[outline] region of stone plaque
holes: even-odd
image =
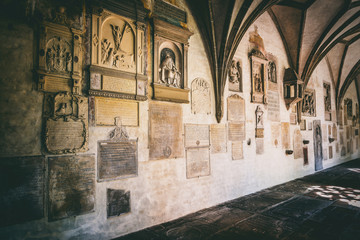
[[[244,99],[237,95],[233,95],[229,97],[228,96],[227,102],[228,100],[228,121],[245,121],[245,103]]]
[[[261,106],[259,105],[258,105],[255,112],[256,118],[256,122],[255,137],[258,138],[264,138],[264,111],[263,111]]]
[[[199,147],[210,146],[210,130],[209,125],[201,124],[185,124],[185,147]]]
[[[49,173],[48,213],[49,221],[57,220],[73,216],[75,216],[95,211],[94,210],[95,204],[95,159],[94,155],[71,155],[67,156],[48,157]]]
[[[139,126],[138,111],[139,107],[138,102],[118,99],[109,98],[95,97],[95,117],[97,125],[114,126],[116,121],[114,121],[115,117],[120,117],[123,126]]]
[[[308,130],[311,131],[312,131],[312,122],[308,122]]]
[[[290,124],[295,125],[297,124],[297,114],[295,113],[290,113]]]
[[[98,180],[100,181],[111,180],[128,177],[137,176],[137,140],[125,140],[121,141],[98,141]]]
[[[149,104],[149,148],[150,160],[172,158],[179,157],[183,157],[182,122],[182,109],[180,105],[176,104],[170,104],[153,102]]]
[[[197,148],[188,148],[186,151],[186,160],[187,178],[193,178],[202,176],[206,176],[210,175],[210,155],[209,148],[207,147],[201,147]]]
[[[280,110],[279,93],[276,91],[268,91],[268,119],[272,121],[280,122]]]
[[[238,141],[240,142],[232,142],[232,160],[239,160],[244,158],[243,155],[243,141]]]
[[[251,83],[252,81],[251,87],[252,85],[251,92],[251,102],[260,103],[267,103],[267,61],[254,55],[252,55],[251,57],[250,55],[251,65]]]
[[[308,148],[307,147],[303,147],[303,151],[304,163],[303,164],[304,166],[309,164],[308,157]]]
[[[63,118],[62,117],[58,118],[48,118],[46,122],[45,139],[46,146],[48,151],[55,154],[62,153],[70,153],[82,151],[87,151],[88,134],[86,122],[82,119],[78,119],[74,117],[67,117]]]
[[[328,160],[328,153],[327,148],[324,148],[323,151],[323,158],[324,160]]]
[[[241,123],[229,123],[228,126],[228,131],[229,141],[241,141],[245,140],[245,123],[243,122]]]
[[[322,124],[322,132],[323,142],[327,142],[328,141],[328,137],[327,130],[328,132],[327,125],[326,124]]]
[[[211,124],[210,126],[210,130],[211,148],[211,153],[223,153],[227,152],[227,142],[226,125],[224,124]]]
[[[300,130],[298,130],[298,129],[294,131],[293,142],[294,146],[293,151],[294,149],[294,159],[302,158],[303,156],[303,143],[302,136]]]
[[[343,145],[344,143],[344,132],[340,131],[342,132],[339,132],[340,144]]]
[[[306,120],[304,119],[302,119],[300,123],[300,129],[301,131],[305,131],[306,129]]]
[[[328,136],[331,137],[332,135],[332,129],[331,125],[328,125]]]
[[[125,190],[111,189],[107,189],[107,218],[111,217],[118,216],[125,213],[129,213],[131,208],[130,201],[130,191],[125,192]]]
[[[33,156],[31,157],[16,157],[0,158],[0,177],[2,181],[0,188],[0,227],[21,223],[33,220],[44,218],[44,203],[43,199],[44,179],[44,173],[45,169],[43,156]]]
[[[346,155],[346,151],[345,146],[342,146],[341,149],[341,154],[340,152],[341,156],[345,156]]]
[[[191,88],[191,109],[193,114],[211,114],[211,100],[210,95],[211,97],[210,89],[210,85],[208,82],[201,78],[197,78],[192,81]]]
[[[274,123],[276,124],[271,124],[271,138],[272,144],[276,147],[278,147],[280,143],[280,132],[281,124],[279,123]]]
[[[131,79],[124,79],[116,77],[108,76],[103,75],[102,82],[102,90],[107,91],[113,92],[117,92],[131,94],[135,94],[136,92],[136,81],[135,81]]]
[[[290,149],[290,124],[287,122],[282,122],[281,125],[281,139],[282,145],[284,149]]]
[[[90,76],[90,85],[91,89],[101,90],[101,74],[97,73],[91,73]]]
[[[337,139],[337,127],[335,123],[333,123],[332,132],[332,136],[336,141]]]
[[[333,157],[333,150],[332,146],[329,146],[329,159],[332,159]]]
[[[315,171],[323,169],[323,153],[322,140],[321,121],[319,120],[314,120],[313,123],[313,128],[314,126],[313,133],[314,151],[315,167]]]
[[[339,143],[336,143],[336,153],[339,153]]]
[[[264,139],[262,138],[257,138],[256,141],[256,154],[259,154],[260,155],[264,153]]]
[[[331,111],[332,113],[331,106],[331,87],[330,83],[325,83],[324,81],[323,85],[324,89],[324,99],[325,117],[325,121],[331,121],[332,119]]]

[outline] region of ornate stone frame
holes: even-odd
[[[153,19],[154,31],[154,75],[152,87],[153,87],[153,98],[157,100],[168,101],[182,103],[189,103],[189,94],[187,74],[187,65],[188,59],[187,59],[189,43],[188,42],[189,37],[193,34],[188,30],[171,24],[155,18]],[[178,71],[180,72],[180,83],[178,87],[169,86],[169,85],[160,83],[160,78],[159,69],[161,62],[161,52],[164,48],[168,48],[172,50],[176,57],[176,63],[174,63],[179,65]]]
[[[267,104],[267,80],[268,82],[267,69],[268,62],[267,60],[254,55],[250,55],[251,69],[251,102],[256,103],[262,103]],[[256,79],[255,78],[256,70],[257,66],[260,66],[261,75],[263,75],[259,77],[262,77],[263,81],[262,85],[263,91],[262,93],[257,91],[256,90],[257,84],[255,83]]]

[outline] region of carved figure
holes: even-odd
[[[169,53],[166,53],[166,55],[162,62],[161,62],[159,71],[160,73],[160,82],[161,82],[174,87],[180,87],[180,78],[181,74],[176,67],[176,66],[173,59],[172,58]]]
[[[128,133],[127,133],[126,129],[122,126],[121,121],[119,117],[115,117],[115,123],[116,127],[114,129],[110,134],[110,139],[113,140],[125,140],[129,139]]]
[[[311,116],[315,116],[315,102],[314,97],[315,97],[313,92],[305,92],[303,101],[302,106],[302,113],[303,111],[304,115]]]
[[[348,118],[351,118],[353,116],[352,111],[352,99],[345,99],[344,101],[344,105],[345,104],[347,108],[346,107],[347,112],[347,114],[346,112]]]
[[[231,68],[229,72],[229,78],[230,82],[234,83],[238,83],[241,82],[241,73],[242,71],[239,60],[237,63],[235,60],[232,60]]]
[[[263,128],[263,115],[264,113],[259,104],[256,109],[256,128]]]
[[[324,83],[324,97],[325,111],[330,112],[331,112],[331,100],[330,85],[325,83]]]
[[[270,61],[268,65],[268,77],[270,81],[275,83],[277,82],[276,75],[276,66],[275,62],[271,61]]]
[[[259,73],[257,71],[254,75],[254,81],[255,87],[255,91],[258,92],[262,93],[263,91],[263,87],[262,80]]]

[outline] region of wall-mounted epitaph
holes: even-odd
[[[185,127],[185,147],[199,147],[210,146],[210,130],[209,125],[201,124],[185,124],[184,129]]]
[[[328,131],[327,126],[326,124],[322,124],[322,136],[323,142],[328,142]]]
[[[352,119],[353,115],[352,106],[352,99],[349,98],[344,100],[344,105],[346,106],[345,110],[346,109],[344,112],[344,116],[346,115],[345,125],[346,123],[347,125],[347,120],[348,120]]]
[[[211,153],[223,153],[227,152],[227,138],[226,125],[224,124],[211,124],[210,127],[210,131],[211,149]]]
[[[232,91],[241,92],[243,91],[242,72],[242,66],[240,60],[237,60],[233,59],[229,71],[229,90]]]
[[[153,102],[149,104],[149,119],[150,124],[149,129],[149,154],[150,160],[163,159],[181,157],[183,156],[182,123],[182,110],[181,106],[173,104],[159,103]]]
[[[47,117],[45,131],[45,144],[48,152],[56,154],[65,153],[74,153],[87,151],[88,139],[88,109],[87,111],[88,102],[87,98],[65,92],[61,92],[54,95],[46,95],[46,99],[44,102],[44,117]]]
[[[331,88],[329,83],[323,83],[324,91],[324,99],[325,117],[325,121],[331,121],[332,119],[331,99]]]
[[[329,146],[329,159],[332,159],[333,157],[333,150],[332,146]]]
[[[243,141],[238,141],[240,142],[232,142],[232,160],[239,160],[244,158],[243,153]]]
[[[304,166],[309,164],[308,155],[308,148],[307,147],[303,147],[303,160],[304,158],[303,164]]]
[[[281,125],[280,123],[276,123],[271,125],[271,138],[272,144],[276,147],[278,147],[280,143],[280,137]]]
[[[306,129],[306,120],[304,119],[303,118],[300,122],[300,129],[301,131],[305,131]]]
[[[153,87],[153,98],[157,100],[168,101],[183,103],[189,103],[188,95],[189,91],[187,84],[187,64],[188,46],[189,48],[188,40],[192,34],[187,28],[180,27],[161,20],[155,16],[153,19],[154,35],[154,75],[152,87]]]
[[[315,170],[321,170],[323,167],[323,155],[322,138],[321,121],[319,120],[314,120],[313,123],[313,132],[314,150],[315,166]]]
[[[191,109],[193,114],[211,114],[211,110],[210,85],[208,82],[201,78],[197,78],[192,81],[191,86]]]
[[[130,198],[130,191],[125,192],[125,190],[111,189],[107,189],[107,218],[112,217],[118,216],[125,213],[129,213],[131,209]]]
[[[267,52],[266,57],[268,60],[267,72],[268,78],[268,89],[272,91],[278,92],[278,77],[277,62],[278,62],[276,57],[270,53],[268,53]]]
[[[43,156],[33,156],[31,157],[16,157],[0,158],[0,174],[2,181],[0,192],[0,206],[1,204],[0,213],[0,227],[21,223],[33,220],[44,218],[44,198],[43,194],[44,184],[44,171],[45,169]]]
[[[197,148],[190,148],[186,149],[186,160],[187,178],[192,178],[211,175],[210,174],[210,154],[209,147],[201,147]]]
[[[284,149],[289,149],[290,147],[290,124],[287,122],[282,122],[281,125],[281,137],[282,145]]]
[[[263,154],[264,154],[264,139],[262,138],[257,138],[256,141],[256,154],[260,155]]]
[[[147,99],[147,81],[145,61],[147,52],[145,43],[146,31],[144,18],[147,11],[139,5],[137,9],[133,8],[128,5],[121,2],[112,2],[111,5],[117,8],[114,12],[105,9],[94,7],[92,17],[92,42],[91,46],[92,50],[90,72],[90,87],[89,94],[96,96],[127,99],[143,101]]]
[[[316,103],[315,90],[306,89],[304,93],[304,97],[302,101],[302,115],[306,116],[315,117],[316,115]]]
[[[120,118],[116,118],[115,121],[116,125],[115,129],[111,132],[110,136],[110,140],[106,141],[98,141],[98,180],[101,181],[111,180],[129,177],[137,176],[138,163],[137,158],[137,140],[130,140],[127,133],[125,129],[120,122]]]
[[[279,122],[280,120],[280,108],[279,93],[276,91],[268,91],[268,111],[267,117],[269,120]]]
[[[257,138],[264,138],[264,111],[263,111],[261,106],[259,105],[258,105],[255,112],[256,119],[256,123],[255,136]]]
[[[94,211],[95,203],[95,159],[94,155],[74,155],[72,156],[66,156],[48,157],[49,178],[48,209],[48,213],[49,221],[52,221],[88,213]]]
[[[245,103],[244,99],[237,95],[232,95],[227,99],[228,105],[228,121],[245,121]]]
[[[293,141],[294,149],[293,147],[294,153],[294,159],[302,158],[303,156],[303,141],[302,136],[300,130],[298,130],[298,129],[294,131]]]
[[[229,141],[241,141],[245,140],[245,124],[244,122],[242,123],[229,123],[228,126],[228,135]]]

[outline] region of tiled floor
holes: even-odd
[[[279,239],[294,240],[319,239],[360,240],[360,158],[335,167],[289,182],[206,209],[169,222],[118,238],[122,240],[171,239],[197,240],[202,239],[218,239],[224,240],[231,239],[258,240]]]

